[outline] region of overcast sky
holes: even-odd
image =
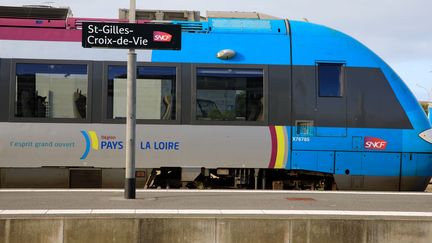
[[[196,10],[201,11],[201,15],[205,15],[206,10],[214,11],[218,10],[225,11],[251,11],[260,12],[279,17],[298,20],[307,19],[311,22],[322,24],[337,29],[354,37],[373,50],[387,62],[404,80],[420,100],[432,100],[432,0],[359,0],[353,1],[337,0],[213,0],[137,0],[137,9],[189,10]],[[70,6],[75,17],[95,17],[116,18],[118,14],[118,8],[129,8],[129,0],[0,0],[0,4],[13,6],[28,5]]]

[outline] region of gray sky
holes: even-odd
[[[137,0],[137,9],[191,10],[201,11],[201,15],[205,15],[205,10],[242,11],[256,11],[279,17],[298,20],[306,18],[311,22],[322,24],[337,29],[354,37],[373,50],[387,62],[404,80],[420,100],[432,100],[432,0],[358,0],[354,1],[338,0],[214,0],[156,0],[152,1]],[[97,17],[114,18],[118,16],[118,8],[129,8],[129,0],[0,0],[1,5],[17,6],[30,4],[35,5],[69,6],[72,10],[75,17]]]

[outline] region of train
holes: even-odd
[[[377,55],[355,39],[335,29],[314,23],[277,18],[257,13],[215,12],[206,17],[166,20],[139,19],[138,24],[172,24],[181,26],[181,50],[137,50],[137,103],[136,170],[137,188],[199,188],[324,190],[424,191],[432,176],[432,131],[431,124],[415,97],[398,75]],[[18,7],[2,6],[0,14],[0,188],[33,188],[115,188],[124,186],[127,53],[124,49],[82,48],[82,23],[126,23],[127,19],[77,18],[71,16],[69,8]]]

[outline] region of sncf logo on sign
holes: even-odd
[[[376,150],[385,150],[388,142],[382,139],[373,137],[365,137],[364,142],[364,147],[365,149]]]
[[[168,33],[160,31],[154,31],[153,34],[153,41],[156,42],[171,42],[172,38],[172,35]]]

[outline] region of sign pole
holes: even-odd
[[[125,180],[125,190],[124,195],[126,199],[136,199],[136,189],[135,166],[135,159],[136,137],[136,77],[137,67],[136,61],[137,57],[134,49],[130,48],[128,53],[127,72],[127,108],[126,131],[126,157]],[[135,23],[136,0],[130,0],[129,21],[131,23]]]
[[[127,77],[126,138],[125,140],[126,144],[125,149],[126,153],[125,170],[125,184],[124,197],[127,199],[136,199],[136,177],[135,173],[136,151],[136,94],[137,62],[137,55],[134,49],[181,50],[181,26],[177,24],[136,24],[136,0],[130,0],[129,23],[110,23],[82,22],[82,48],[128,48]]]

